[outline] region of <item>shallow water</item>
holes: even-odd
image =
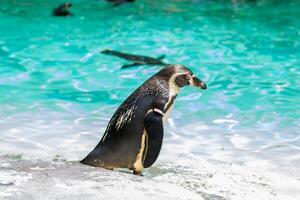
[[[160,1],[141,0],[135,3],[117,7],[113,7],[103,1],[89,1],[79,0],[73,1],[73,17],[65,18],[54,18],[49,14],[57,2],[32,0],[20,2],[16,1],[2,0],[0,10],[0,148],[0,155],[6,156],[5,162],[21,165],[33,161],[29,165],[35,165],[36,159],[42,160],[36,165],[58,165],[55,160],[65,160],[67,167],[73,168],[69,161],[77,161],[83,158],[100,139],[110,118],[116,109],[129,94],[149,77],[162,68],[146,66],[123,70],[119,68],[127,62],[117,58],[100,54],[99,51],[107,48],[157,57],[165,53],[167,63],[180,63],[186,65],[208,84],[208,90],[200,91],[194,88],[184,88],[177,99],[171,118],[165,126],[166,134],[162,151],[156,165],[145,172],[146,183],[135,190],[141,192],[156,176],[165,177],[165,182],[178,189],[194,193],[190,198],[220,198],[206,195],[216,195],[226,199],[251,197],[251,192],[245,197],[238,194],[242,189],[235,184],[233,189],[220,187],[212,184],[215,190],[207,191],[199,179],[199,170],[205,175],[209,176],[209,170],[202,171],[195,166],[199,163],[204,165],[204,169],[215,168],[216,172],[223,169],[220,162],[230,169],[231,164],[245,167],[236,172],[223,172],[228,179],[237,172],[237,178],[242,181],[243,169],[248,169],[250,163],[267,163],[276,169],[284,168],[289,170],[280,170],[284,174],[300,166],[300,42],[299,2],[265,1],[232,3],[228,1],[200,1],[192,0],[176,1],[172,0]],[[121,185],[126,185],[128,176],[116,173],[112,176],[121,181]],[[296,173],[287,175],[292,181],[299,182],[300,174]],[[275,185],[273,193],[287,192],[270,180]],[[77,175],[86,168],[74,163]],[[178,194],[177,199],[186,199],[188,196]],[[17,161],[11,157],[22,157],[25,161]],[[5,176],[0,176],[0,183],[5,182]],[[253,174],[257,173],[256,165],[253,165]],[[300,187],[292,193],[300,193]],[[24,173],[21,169],[16,173]],[[269,192],[265,187],[262,191]]]

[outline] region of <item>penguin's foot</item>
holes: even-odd
[[[144,175],[140,172],[137,172],[133,171],[133,175],[143,176]]]
[[[133,169],[133,174],[136,175],[141,175],[142,173],[142,171],[140,170]]]

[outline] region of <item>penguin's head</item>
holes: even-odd
[[[67,2],[62,4],[61,3],[60,8],[66,10],[70,8],[71,6],[72,8],[72,3]]]
[[[72,7],[72,3],[67,2],[66,4],[65,2],[65,8],[69,8]]]
[[[182,65],[176,64],[172,65],[170,65],[162,70],[161,69],[161,74],[166,77],[168,78],[169,85],[173,87],[174,88],[179,88],[177,89],[187,86],[192,86],[197,87],[201,89],[206,89],[207,87],[204,81],[201,80],[195,76],[191,70],[186,67]]]

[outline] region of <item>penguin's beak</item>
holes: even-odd
[[[204,81],[201,80],[196,77],[193,77],[192,80],[192,85],[196,87],[198,87],[202,89],[207,89],[207,86]]]

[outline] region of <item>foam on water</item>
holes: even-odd
[[[235,1],[160,1],[140,0],[131,5],[112,7],[103,1],[75,0],[73,6],[74,18],[54,18],[50,16],[51,10],[57,3],[50,1],[29,0],[24,2],[2,1],[0,9],[0,160],[0,198],[7,199],[106,199],[110,198],[119,199],[254,199],[298,199],[300,194],[300,124],[300,84],[299,1],[287,2],[258,0],[257,2]],[[113,112],[131,92],[161,68],[145,66],[124,70],[119,69],[126,61],[100,54],[106,48],[156,57],[166,53],[165,62],[185,64],[208,84],[208,90],[200,91],[194,88],[185,88],[178,97],[171,117],[165,125],[165,136],[162,151],[157,162],[140,177],[121,171],[114,172],[83,166],[78,163],[99,141]]]

